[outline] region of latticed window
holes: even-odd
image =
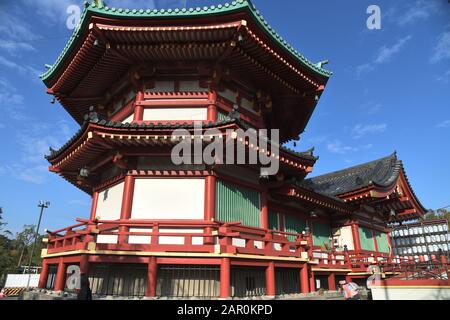
[[[361,246],[362,250],[375,251],[375,245],[373,237],[373,233],[371,229],[366,228],[362,227],[359,227],[359,234]]]
[[[325,245],[329,245],[330,232],[330,228],[329,224],[317,222],[313,222],[312,227],[312,231],[313,245],[324,247]]]
[[[379,231],[376,231],[376,239],[377,243],[378,251],[384,253],[389,253],[389,245],[388,241],[387,234]]]
[[[216,194],[216,213],[218,221],[229,222],[240,222],[245,226],[260,227],[260,195],[258,191],[243,187],[219,180],[217,183]]]
[[[291,233],[296,233],[301,234],[305,229],[306,225],[306,221],[303,219],[289,215],[285,214],[285,231]],[[288,235],[288,240],[293,241],[295,241],[295,236],[290,235],[289,237]]]

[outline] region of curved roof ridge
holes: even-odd
[[[395,159],[397,162],[397,157],[396,152],[395,152],[388,156],[387,156],[377,159],[363,163],[358,164],[353,166],[338,170],[327,173],[313,177],[312,177],[307,180],[316,180],[314,181],[320,180],[327,177],[328,178],[333,178],[333,176],[340,176],[345,173],[351,171],[353,171],[359,168],[362,168],[381,161],[389,159]]]
[[[397,159],[396,152],[388,156],[368,162],[340,170],[303,180],[303,185],[318,191],[333,195],[337,195],[362,188],[371,185],[375,185],[385,187],[392,185],[398,179],[402,166],[401,161]]]
[[[302,64],[314,72],[327,78],[331,76],[332,72],[322,68],[322,64],[318,63],[316,64],[310,61],[278,34],[268,23],[250,0],[236,0],[229,3],[194,8],[156,9],[128,9],[109,7],[101,1],[89,3],[85,1],[85,7],[82,13],[79,24],[75,29],[63,50],[56,60],[54,64],[44,73],[40,77],[45,83],[60,66],[70,50],[75,44],[76,40],[80,35],[80,31],[84,29],[88,21],[87,16],[94,13],[108,15],[117,17],[140,18],[149,18],[156,17],[160,18],[169,17],[186,17],[212,15],[244,9],[248,10],[255,20],[270,37]]]

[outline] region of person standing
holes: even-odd
[[[359,292],[359,287],[356,283],[352,282],[348,282],[345,280],[341,280],[340,282],[339,280],[340,287],[338,291],[343,292],[345,301],[346,300],[361,300],[361,298]]]
[[[78,293],[77,298],[79,300],[92,300],[92,292],[90,288],[90,285],[88,277],[86,274],[81,274],[80,285],[80,289]]]

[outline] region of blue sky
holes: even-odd
[[[429,208],[438,208],[450,204],[450,5],[446,0],[351,1],[307,0],[272,1],[254,0],[255,4],[272,26],[289,42],[312,61],[331,60],[326,67],[334,72],[309,124],[296,148],[301,150],[314,146],[320,158],[314,169],[313,175],[321,174],[385,156],[396,150],[403,161],[411,184],[424,205]],[[0,145],[0,204],[4,209],[4,217],[14,233],[25,224],[35,223],[38,213],[37,202],[41,199],[51,201],[51,207],[46,211],[43,221],[43,228],[54,229],[74,224],[76,217],[88,217],[91,198],[58,176],[47,171],[48,164],[43,158],[49,147],[58,148],[77,131],[78,126],[59,104],[50,104],[51,97],[45,94],[45,87],[38,78],[46,63],[53,64],[71,33],[65,24],[68,17],[66,10],[70,4],[82,5],[82,0],[1,0],[0,5]],[[130,1],[105,1],[111,6],[130,8],[174,7],[179,5],[198,6],[221,3],[220,0]],[[370,30],[366,28],[367,6],[377,4],[381,10],[381,30]]]

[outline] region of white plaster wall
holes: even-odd
[[[168,219],[204,219],[204,194],[205,184],[204,179],[135,179],[135,186],[132,210],[131,219],[157,219],[161,220]]]
[[[115,220],[120,219],[120,214],[122,202],[124,183],[122,182],[116,185],[115,185],[110,188],[103,191],[99,193],[97,207],[96,212],[96,216],[100,218],[100,220]],[[105,194],[108,196],[105,199]]]
[[[151,236],[138,236],[130,235],[128,241],[128,243],[133,244],[150,244],[151,242]],[[130,228],[129,231],[132,232],[151,233],[153,229],[149,228]]]
[[[154,121],[160,121],[167,120],[165,121],[178,120],[207,120],[207,108],[148,108],[144,109],[143,120]]]
[[[194,234],[198,234],[203,233],[203,229],[195,228],[186,229],[168,228],[160,228],[159,231],[161,233],[179,233]],[[172,236],[160,236],[159,239],[159,243],[162,244],[184,244],[184,237]],[[195,245],[202,245],[203,243],[203,237],[192,237],[192,244]]]
[[[246,241],[245,239],[237,238],[232,238],[232,245],[238,247],[245,247],[246,245]]]
[[[340,229],[340,236],[338,236],[338,246],[343,248],[344,245],[347,245],[348,250],[354,250],[354,245],[352,231],[351,226],[346,226],[341,228]]]
[[[422,288],[418,287],[404,288],[395,288],[371,287],[372,292],[373,300],[450,300],[450,288],[444,288],[446,287],[438,288]]]
[[[103,235],[99,234],[97,237],[97,238],[96,242],[102,244],[117,244],[118,240],[118,235]],[[110,232],[118,232],[118,230],[116,229],[114,230],[107,231]]]

